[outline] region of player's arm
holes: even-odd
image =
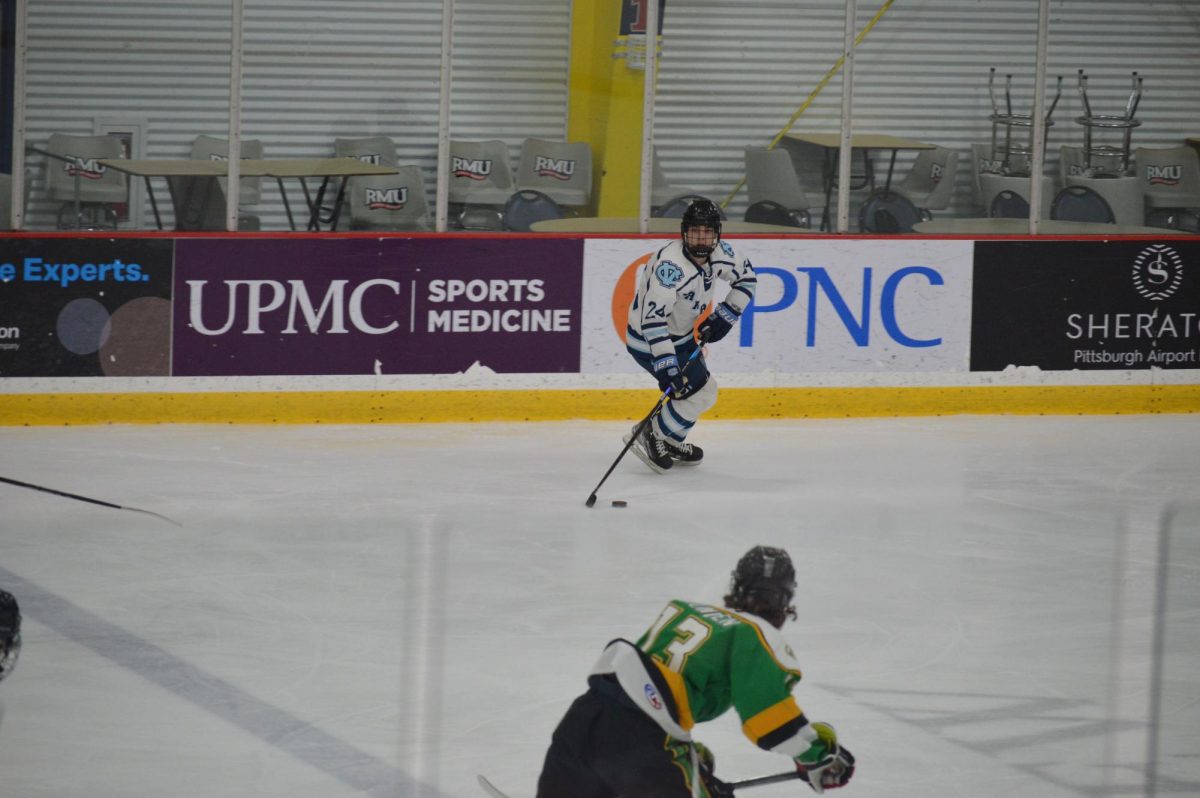
[[[678,291],[684,282],[684,271],[671,260],[662,259],[650,264],[646,272],[642,288],[641,331],[651,353],[652,365],[661,387],[669,386],[677,397],[686,391],[686,382],[676,352],[669,326],[669,316],[677,300]]]
[[[842,786],[850,780],[854,770],[854,756],[838,744],[835,731],[826,723],[810,723],[790,692],[801,676],[791,657],[783,652],[776,653],[762,636],[748,634],[754,629],[748,625],[745,633],[739,635],[737,660],[741,665],[733,672],[733,698],[735,707],[743,721],[743,733],[758,747],[792,758],[801,776],[817,792]]]
[[[738,263],[735,255],[728,260],[719,261],[714,264],[717,275],[730,284],[730,289],[724,300],[716,305],[710,315],[698,329],[703,341],[716,342],[725,337],[753,299],[756,291],[757,281],[753,267],[748,258]]]

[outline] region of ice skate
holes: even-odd
[[[679,442],[668,438],[662,440],[666,445],[667,450],[674,463],[683,466],[695,466],[700,464],[704,457],[703,450],[698,446],[685,442]]]
[[[671,468],[674,462],[665,441],[652,433],[650,424],[646,424],[641,433],[635,440],[633,436],[636,432],[636,428],[622,438],[626,444],[633,440],[630,450],[650,468],[660,474]]]

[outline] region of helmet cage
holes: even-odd
[[[721,214],[719,208],[709,199],[697,199],[690,204],[682,216],[680,228],[683,245],[686,254],[699,259],[707,259],[721,238]],[[691,246],[687,242],[688,232],[691,227],[709,227],[716,233],[712,246],[703,245]]]

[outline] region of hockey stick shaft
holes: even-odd
[[[591,507],[595,504],[599,490],[641,434],[645,427],[660,410],[670,392],[669,387],[660,397],[657,403],[650,413],[638,425],[630,439],[610,466],[589,496],[585,503],[586,507]]]
[[[153,516],[161,519],[176,526],[182,527],[177,521],[155,512],[121,505],[97,499],[87,497],[55,489],[24,482],[9,478],[0,476],[0,482],[10,484],[15,486],[43,492],[58,496],[114,509],[140,513]]]
[[[760,777],[739,781],[727,783],[727,786],[735,790],[739,788],[761,786],[798,779],[801,777],[799,772],[795,769],[773,775]]]
[[[590,507],[594,506],[599,490],[625,455],[638,439],[644,429],[651,421],[655,415],[659,413],[663,405],[671,393],[672,388],[668,387],[659,398],[655,406],[647,416],[638,425],[630,439],[602,477],[585,502],[585,506]],[[680,370],[682,372],[694,360],[700,355],[702,345],[695,348]]]

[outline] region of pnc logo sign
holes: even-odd
[[[803,314],[804,346],[811,349],[819,345],[818,334],[829,335],[840,325],[856,348],[871,347],[873,333],[905,348],[920,349],[939,346],[943,343],[942,337],[920,337],[902,325],[900,307],[906,289],[924,289],[945,285],[945,279],[939,271],[929,266],[908,266],[892,269],[879,269],[866,265],[855,270],[834,270],[824,267],[798,267],[791,269],[772,267],[756,267],[760,296],[745,309],[737,329],[740,347],[754,347],[757,322],[774,314],[788,312]],[[611,308],[613,327],[619,338],[624,342],[629,308],[635,293],[640,270],[653,256],[649,253],[632,262],[624,269],[614,285]],[[776,299],[761,303],[766,287]],[[697,326],[711,311],[711,306],[697,321]]]

